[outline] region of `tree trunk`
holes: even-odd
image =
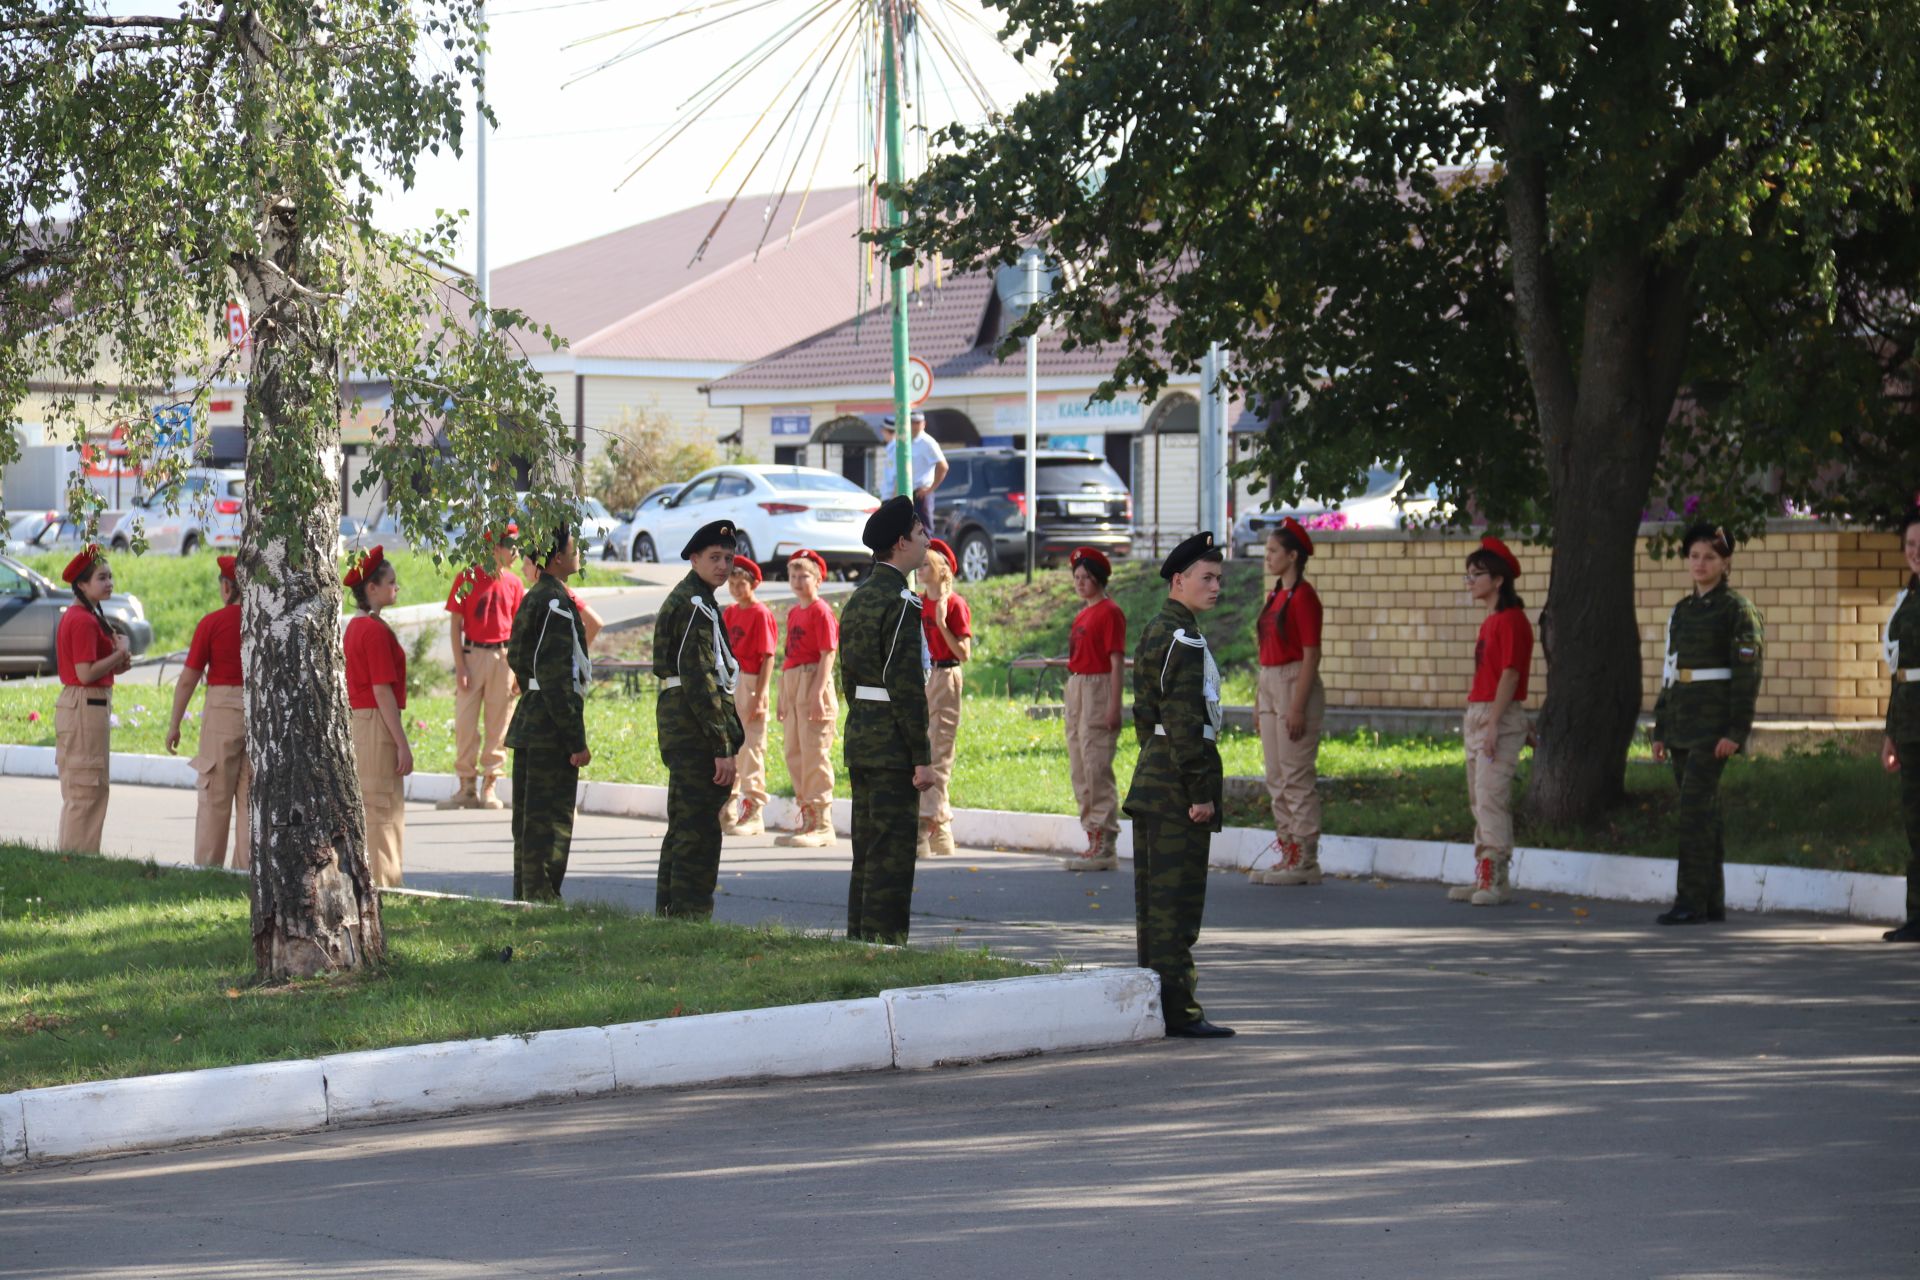
[[[364,814],[349,741],[341,643],[340,587],[335,570],[339,509],[339,362],[318,310],[290,281],[309,278],[296,211],[283,199],[269,213],[268,251],[280,267],[239,265],[252,307],[254,352],[249,393],[243,615],[253,840],[252,931],[258,977],[275,980],[357,968],[379,960],[384,950],[379,904],[364,854]],[[264,532],[270,518],[295,536]]]

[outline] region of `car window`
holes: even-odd
[[[784,492],[842,492],[864,494],[865,490],[843,476],[824,472],[795,470],[762,472],[762,476],[776,490]]]
[[[1092,488],[1118,490],[1124,489],[1125,485],[1109,465],[1103,462],[1071,459],[1040,459],[1038,467],[1038,486],[1041,492],[1069,492]]]
[[[743,476],[728,474],[720,477],[713,496],[716,500],[734,498],[745,496],[753,491],[753,484]]]
[[[609,519],[610,515],[607,508],[596,498],[588,497],[581,500],[580,508],[585,518],[594,519]]]
[[[1397,472],[1376,467],[1370,469],[1366,480],[1360,489],[1347,495],[1345,501],[1382,498],[1391,494],[1401,481]]]
[[[941,485],[942,490],[949,491],[956,496],[962,496],[968,493],[971,487],[972,469],[971,460],[950,460],[948,473]]]
[[[244,498],[245,478],[235,478],[225,481],[225,496],[236,498]]]
[[[694,483],[686,490],[676,497],[675,502],[676,506],[683,507],[705,502],[713,497],[717,477],[708,477]]]
[[[28,579],[11,566],[0,561],[0,598],[30,597],[33,593],[32,585]]]

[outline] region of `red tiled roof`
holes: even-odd
[[[923,288],[909,311],[909,344],[912,354],[930,362],[936,383],[944,388],[954,380],[1000,378],[1024,372],[1024,354],[1017,350],[1001,361],[993,350],[1011,323],[995,300],[992,274],[977,272],[948,277],[942,288]],[[891,382],[891,334],[888,307],[883,303],[856,319],[846,320],[713,382],[710,391],[884,385]],[[1121,348],[1085,346],[1063,351],[1060,333],[1042,332],[1036,353],[1040,376],[1081,374],[1102,378],[1111,373]]]
[[[692,361],[750,361],[842,318],[855,307],[864,251],[857,239],[862,192],[857,188],[812,192],[796,228],[793,221],[802,196],[795,192],[763,220],[770,197],[743,197],[733,208],[698,263],[691,260],[727,202],[714,201],[497,269],[490,282],[495,306],[516,308],[556,330],[576,356]]]

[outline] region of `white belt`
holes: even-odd
[[[1205,739],[1211,741],[1217,739],[1217,732],[1213,725],[1207,724],[1202,726],[1202,734]],[[1154,733],[1158,736],[1167,736],[1167,731],[1164,724],[1155,724]]]
[[[1732,668],[1696,668],[1678,670],[1675,675],[1676,682],[1683,684],[1705,682],[1730,681],[1733,674]]]
[[[862,700],[876,702],[891,702],[889,691],[883,687],[859,685],[855,687],[854,696],[857,700]]]
[[[1893,677],[1896,682],[1907,683],[1920,683],[1920,668],[1905,668],[1894,671]]]
[[[661,688],[664,690],[676,688],[682,685],[682,677],[674,676],[662,678]]]

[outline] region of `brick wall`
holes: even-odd
[[[1476,538],[1376,532],[1319,533],[1310,573],[1327,611],[1322,668],[1331,706],[1455,709],[1463,702],[1471,677],[1474,643],[1482,613],[1468,600],[1462,579],[1464,557],[1479,544]],[[1879,630],[1906,574],[1895,536],[1825,525],[1781,522],[1737,551],[1732,581],[1764,613],[1767,645],[1758,715],[1773,719],[1875,719],[1885,714],[1888,686],[1879,653]],[[1646,712],[1654,706],[1670,608],[1691,586],[1678,559],[1657,560],[1641,555],[1636,590]],[[1536,626],[1550,579],[1548,548],[1515,545],[1524,572],[1518,584]],[[1537,708],[1547,687],[1544,660],[1536,646],[1527,705]]]

